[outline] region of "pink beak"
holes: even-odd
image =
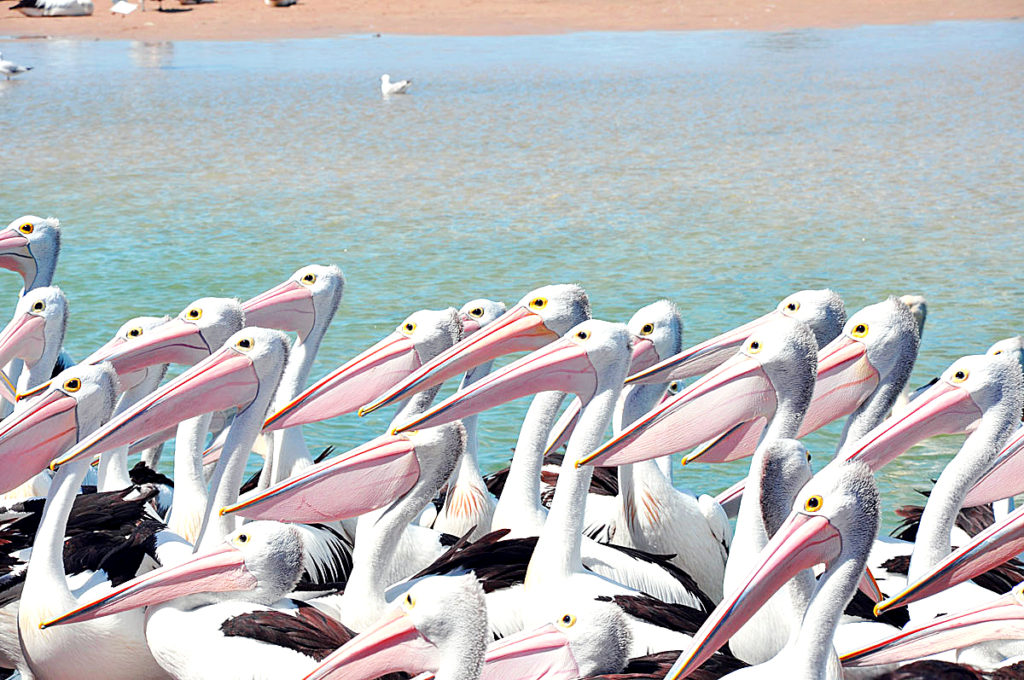
[[[95,364],[105,361],[110,361],[119,376],[136,372],[149,366],[166,363],[185,365],[192,365],[211,355],[211,350],[197,325],[175,317],[136,339],[121,342],[111,341],[81,362],[87,364]]]
[[[35,267],[35,262],[29,247],[29,240],[23,235],[12,229],[2,229],[0,233],[0,268],[11,270],[22,275],[26,285],[29,283],[28,279],[29,275],[34,275]]]
[[[195,556],[178,565],[159,568],[129,581],[111,593],[41,625],[42,628],[91,620],[142,607],[160,604],[183,596],[207,592],[247,591],[258,587],[257,579],[247,570],[242,552],[230,544],[225,543],[211,552]]]
[[[1017,586],[1013,590],[982,605],[936,618],[923,625],[901,631],[893,636],[862,649],[843,656],[841,660],[844,666],[855,667],[897,663],[928,656],[952,649],[962,648],[988,641],[1018,639],[1024,638],[1024,597],[1021,586]]]
[[[73,445],[78,439],[77,400],[56,388],[49,387],[48,391],[41,391],[41,395],[30,404],[6,418],[0,425],[0,493],[5,493],[16,488],[46,467],[49,462]]]
[[[86,453],[98,454],[133,442],[160,431],[172,424],[213,411],[223,410],[232,407],[244,408],[256,397],[259,385],[259,378],[249,357],[232,347],[224,347],[194,366],[115,417],[83,439],[71,450],[51,465],[52,470]]]
[[[693,637],[689,650],[683,654],[665,678],[675,680],[685,677],[695,670],[727,642],[773,594],[801,571],[837,558],[842,550],[842,537],[825,516],[794,512],[760,553],[757,566],[752,570],[744,585],[721,602]]]
[[[614,466],[651,459],[692,448],[740,423],[773,415],[778,404],[775,388],[757,361],[743,354],[737,354],[734,358],[724,363],[635,422],[589,455],[577,461],[576,465]]]
[[[547,624],[531,631],[522,632],[503,638],[489,646],[485,658],[485,664],[480,680],[576,680],[581,675],[570,647],[568,638],[552,624]]]
[[[386,505],[408,492],[419,478],[420,469],[413,441],[406,435],[384,435],[350,451],[306,468],[291,478],[284,480],[257,494],[220,510],[221,515],[235,513],[251,519],[272,519],[277,521],[310,523],[340,520],[357,516]]]
[[[247,301],[242,305],[245,315],[245,326],[250,327],[264,327],[299,333],[299,337],[306,337],[312,328],[315,320],[315,310],[310,289],[297,281],[288,280]]]
[[[904,591],[874,607],[877,613],[926,598],[981,574],[1017,555],[1024,549],[1024,506],[998,521],[975,536],[968,542],[936,564],[916,582],[908,585]]]
[[[584,349],[568,338],[562,338],[490,374],[461,390],[411,421],[396,428],[395,432],[441,425],[476,414],[512,400],[545,391],[561,391],[575,393],[584,401],[589,401],[597,389],[597,374]],[[485,334],[489,327],[477,335]]]
[[[35,363],[41,355],[45,342],[44,332],[45,326],[45,320],[38,315],[27,313],[19,316],[11,321],[0,333],[0,366],[4,366],[14,359],[21,359],[30,365]]]
[[[546,327],[542,317],[523,305],[517,305],[486,327],[472,334],[441,353],[359,410],[361,416],[439,384],[452,377],[464,373],[478,365],[510,353],[536,350],[557,339],[558,335]]]
[[[684,379],[704,374],[720,365],[732,356],[743,342],[757,329],[767,324],[779,315],[779,311],[773,311],[754,320],[687,349],[646,369],[637,371],[627,378],[625,383],[655,384]]]
[[[297,426],[324,420],[357,410],[359,406],[387,389],[422,365],[413,342],[407,336],[395,331],[305,390],[287,405],[269,417],[264,426],[264,432]]]
[[[990,469],[975,484],[969,492],[963,504],[964,507],[974,507],[1017,495],[1024,492],[1024,426],[1020,426],[1003,449]]]
[[[916,443],[935,435],[960,433],[969,425],[981,417],[981,411],[967,390],[940,380],[910,403],[905,410],[888,418],[869,432],[846,453],[841,455],[844,460],[856,460],[864,463],[876,472]]]
[[[371,680],[387,673],[402,671],[417,673],[427,671],[436,671],[440,661],[439,651],[416,628],[412,620],[401,607],[396,607],[387,613],[371,628],[361,633],[323,660],[304,680],[344,679],[349,680]]]
[[[463,329],[463,339],[481,329],[480,323],[466,314],[460,314],[459,316]]]
[[[94,364],[105,360],[103,357],[109,356],[118,351],[121,346],[129,342],[126,338],[120,337],[115,337],[96,350],[81,363],[85,364]],[[134,371],[122,373],[118,375],[119,386],[122,392],[126,391],[135,387],[143,380],[146,374],[144,367]]]

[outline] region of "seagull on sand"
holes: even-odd
[[[412,81],[408,79],[395,82],[391,82],[389,74],[383,74],[381,77],[381,91],[382,95],[405,94],[412,83]]]

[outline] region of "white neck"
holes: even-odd
[[[207,508],[208,492],[203,469],[202,458],[208,431],[212,418],[212,412],[181,422],[176,430],[173,477],[175,493],[168,521],[168,528],[176,534],[194,544],[199,536],[204,514]]]
[[[130,487],[132,483],[128,468],[128,455],[129,445],[126,444],[100,455],[98,466],[98,477],[97,488],[100,492],[121,490]],[[123,393],[114,411],[114,415],[122,413],[156,388],[162,375],[162,371],[153,370],[149,372],[156,378],[150,378],[149,374],[139,384]]]
[[[45,591],[47,600],[52,601],[58,597],[74,603],[76,599],[67,585],[63,559],[63,546],[68,519],[76,497],[90,465],[87,457],[81,457],[60,467],[54,476],[36,535],[24,587],[23,602],[31,593],[35,594]]]
[[[291,476],[314,462],[303,436],[301,425],[273,432],[273,450],[268,456],[269,474],[261,474],[259,481],[259,488],[266,488]],[[275,411],[283,407],[297,396],[305,387],[323,335],[324,329],[317,327],[305,338],[298,337],[293,344],[273,402],[273,407]]]

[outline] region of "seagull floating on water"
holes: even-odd
[[[395,82],[391,82],[389,74],[383,74],[381,77],[381,89],[382,95],[405,94],[412,83],[411,79],[408,79]]]

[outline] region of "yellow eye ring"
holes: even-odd
[[[1002,354],[1003,352],[1004,351],[1000,349],[992,352],[992,354],[993,356]]]
[[[583,341],[587,340],[591,335],[590,331],[586,330],[580,330],[574,334],[576,339]]]
[[[800,305],[799,301],[793,300],[786,303],[784,307],[786,311],[791,312],[795,312],[800,309]]]
[[[851,336],[855,338],[865,338],[869,331],[869,325],[862,323],[858,323],[851,331]]]
[[[955,372],[951,378],[952,382],[959,384],[964,382],[968,379],[969,375],[969,371],[964,369],[960,369]]]
[[[475,307],[468,312],[471,317],[478,318],[482,317],[485,311],[480,307]]]
[[[642,327],[640,331],[640,336],[646,336],[651,334],[654,330],[654,324],[650,323],[645,323]]]
[[[190,308],[185,315],[189,320],[197,320],[201,319],[202,315],[202,308]]]
[[[546,307],[548,303],[547,299],[543,297],[538,297],[532,300],[531,300],[528,306],[533,309],[538,310],[542,309]]]
[[[254,341],[250,338],[243,338],[236,342],[236,347],[242,350],[246,351],[251,349],[254,345]]]
[[[72,393],[76,392],[80,390],[82,385],[81,380],[77,378],[69,378],[63,385],[63,390],[66,392]]]
[[[813,495],[806,500],[804,506],[805,511],[810,512],[816,512],[820,511],[823,505],[823,498],[819,495]]]
[[[250,537],[246,534],[244,533],[237,535],[236,542],[240,544],[244,544],[248,542]]]
[[[681,387],[679,381],[673,381],[669,383],[667,390],[669,394],[674,394],[678,393]]]
[[[405,605],[409,608],[415,607],[415,598],[410,594],[412,593],[407,593],[404,599]]]
[[[569,628],[573,626],[577,620],[574,614],[566,613],[558,621],[559,625],[565,628]]]
[[[761,344],[757,339],[749,341],[747,348],[747,354],[755,354],[761,352]]]
[[[407,321],[400,327],[401,332],[405,333],[407,335],[411,335],[415,330],[417,326],[415,322]]]
[[[34,231],[34,224],[30,223],[24,223],[18,227],[19,231],[24,234],[32,234]]]
[[[126,334],[128,337],[135,338],[140,337],[143,333],[143,329],[140,327],[136,327],[129,330]]]
[[[300,282],[305,285],[312,285],[316,282],[317,278],[315,273],[310,272],[306,274],[301,278]]]
[[[37,300],[32,306],[32,311],[39,312],[44,311],[46,307],[45,302],[41,300]]]

